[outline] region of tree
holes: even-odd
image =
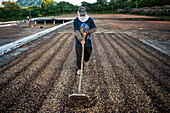
[[[17,3],[13,2],[3,2],[1,3],[5,6],[4,7],[0,7],[0,18],[5,19],[9,18],[7,17],[13,17],[9,19],[16,19],[19,17],[24,17],[24,18],[28,15],[35,17],[42,16],[57,15],[65,13],[76,13],[78,8],[77,4],[76,7],[68,2],[64,2],[64,0],[63,1],[58,3],[52,0],[17,0]],[[107,0],[97,0],[97,2],[93,3],[92,4],[84,1],[83,3],[82,1],[82,6],[85,6],[89,14],[90,13],[102,13],[115,12],[116,10],[121,8],[122,9],[126,12],[131,12],[131,9],[134,8],[151,7],[155,6],[170,5],[170,1],[168,0],[110,0],[110,2],[107,2]],[[20,6],[26,6],[28,7],[24,7],[20,8]],[[41,8],[40,6],[41,3]]]
[[[97,3],[102,4],[106,4],[108,2],[105,0],[97,0]]]
[[[44,8],[45,8],[46,11],[48,9],[46,8],[53,6],[53,0],[43,0],[41,3],[41,7]]]
[[[6,17],[16,17],[21,15],[20,12],[21,12],[21,8],[20,7],[17,3],[8,1],[9,2],[2,1],[2,5],[4,5],[4,10]]]
[[[59,2],[58,4],[59,8],[60,6],[61,12],[66,13],[64,12],[68,12],[68,13],[73,11],[73,5],[68,2],[67,2],[61,1],[63,2]]]
[[[160,5],[170,5],[170,0],[160,0]]]
[[[0,18],[4,18],[4,10],[1,6],[0,9]]]
[[[27,14],[31,17],[29,18],[34,17],[35,17],[39,16],[40,12],[40,7],[38,6],[29,6],[28,13],[30,14]]]
[[[81,2],[82,4],[82,6],[86,7],[86,10],[89,11],[90,11],[91,7],[91,4],[84,1],[85,2]]]

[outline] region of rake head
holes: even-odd
[[[70,99],[68,100],[89,100],[89,96],[84,94],[72,93],[74,94],[70,94],[68,98]]]

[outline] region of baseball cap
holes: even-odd
[[[78,8],[78,11],[80,15],[86,15],[86,8],[83,6],[82,6]]]

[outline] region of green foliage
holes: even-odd
[[[42,8],[46,8],[44,9],[47,10],[47,8],[53,7],[53,0],[42,0],[41,5]]]
[[[2,1],[2,5],[4,5],[4,9],[3,7],[4,14],[3,12],[4,15],[2,16],[7,17],[13,17],[20,16],[21,9],[19,5],[17,3],[8,1],[9,2]]]
[[[77,13],[78,7],[80,6],[74,6],[74,5],[64,1],[57,3],[56,1],[50,0],[17,0],[17,2],[9,2],[11,1],[6,2],[2,2],[4,6],[5,7],[0,7],[0,18],[1,20],[4,19],[12,20],[20,18],[26,18],[28,15],[32,17],[47,16],[52,16],[64,14],[69,13]],[[92,4],[91,3],[83,2],[82,1],[82,6],[85,6],[87,10],[88,13],[103,13],[101,14],[108,13],[113,13],[117,12],[118,8],[122,13],[131,13],[143,15],[159,15],[168,16],[170,15],[169,13],[159,12],[152,12],[154,11],[147,12],[139,9],[143,7],[147,7],[149,8],[155,6],[162,6],[163,9],[163,5],[170,5],[170,1],[168,0],[110,0],[110,2],[107,2],[107,0],[97,0],[97,2]],[[138,10],[134,10],[135,7]]]
[[[97,3],[102,4],[106,4],[108,2],[105,0],[97,0]]]
[[[76,11],[77,9],[77,7],[73,5],[68,2],[64,2],[64,1],[57,3],[55,1],[55,5],[53,1],[50,2],[46,0],[43,0],[41,10],[41,14],[44,15],[48,16],[51,15],[57,15],[67,13],[72,13]]]
[[[136,13],[136,14],[143,15],[148,15],[152,16],[155,15],[151,12],[147,12],[141,11]]]
[[[5,14],[4,13],[4,9],[2,8],[0,8],[0,18],[4,18]]]

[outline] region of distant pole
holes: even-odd
[[[28,6],[27,6],[29,10],[29,16],[31,20],[31,14],[29,6],[29,3],[27,1]]]
[[[136,8],[138,8],[137,0],[136,1]]]
[[[113,11],[113,5],[111,7],[112,9],[112,13]]]
[[[29,14],[31,20],[31,15],[30,8],[28,6],[29,10]]]

